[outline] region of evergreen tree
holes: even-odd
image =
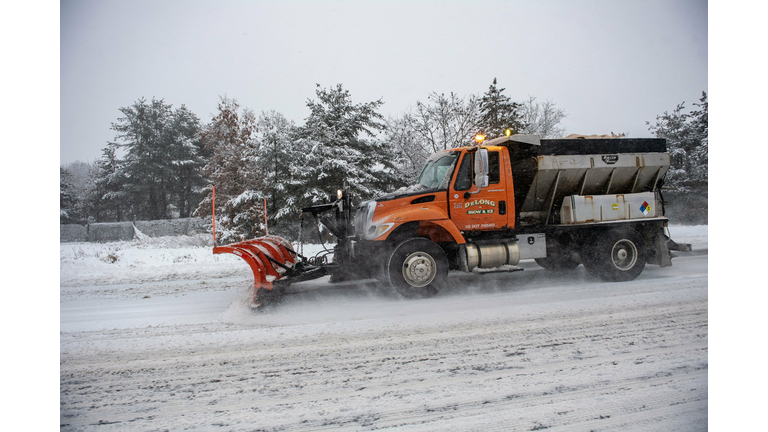
[[[699,103],[693,103],[698,108],[689,113],[684,112],[684,102],[680,104],[670,113],[665,111],[663,115],[657,116],[656,124],[652,125],[648,121],[649,130],[658,138],[665,138],[671,158],[671,166],[665,178],[666,185],[682,192],[701,192],[707,190],[708,178],[708,108],[707,93],[703,92]]]
[[[671,165],[665,178],[665,196],[670,204],[667,213],[673,220],[686,223],[707,223],[708,217],[708,99],[706,91],[702,93],[699,103],[693,103],[698,108],[688,113],[684,112],[684,102],[680,104],[672,111],[656,117],[656,123],[652,125],[648,121],[649,130],[658,138],[665,138],[671,158]]]
[[[694,143],[697,143],[691,150],[690,162],[692,166],[689,172],[690,176],[690,180],[699,184],[702,191],[707,187],[703,185],[708,185],[708,96],[706,92],[702,92],[702,96],[698,103],[692,104],[698,108],[691,111],[691,126]]]
[[[123,164],[117,156],[118,144],[114,143],[109,143],[102,151],[102,156],[96,163],[96,172],[94,178],[94,185],[91,200],[92,214],[97,222],[122,221],[130,205],[127,199],[127,195],[123,188],[125,177],[123,170]]]
[[[181,218],[188,217],[203,197],[202,189],[207,185],[207,181],[202,172],[202,168],[206,163],[202,144],[199,138],[200,124],[198,117],[183,105],[173,112],[168,133],[169,156],[170,174],[169,180],[172,184],[171,191],[174,198],[177,210]]]
[[[65,169],[60,167],[60,224],[72,223],[72,216],[74,212],[74,206],[75,198],[73,190],[74,187],[72,183],[71,174]]]
[[[166,130],[171,114],[171,105],[165,104],[162,99],[149,102],[142,98],[129,107],[120,108],[124,116],[119,118],[117,123],[112,123],[112,129],[117,132],[116,139],[123,141],[119,145],[126,149],[122,170],[125,177],[123,188],[129,200],[134,218],[146,220],[163,219],[169,217],[170,180],[172,173],[168,163],[170,159],[170,149],[168,143],[169,131]]]
[[[502,94],[504,88],[498,89],[496,77],[493,82],[488,91],[484,94],[480,100],[480,115],[479,126],[482,133],[489,139],[496,138],[505,135],[505,130],[510,129],[512,134],[517,133],[523,129],[523,125],[520,120],[518,110],[521,105],[515,102],[512,102],[510,98]]]
[[[204,165],[200,145],[196,140],[199,130],[199,119],[184,106],[175,110],[161,99],[149,102],[142,98],[129,107],[120,108],[123,115],[111,128],[117,132],[116,141],[109,144],[124,149],[124,156],[120,162],[121,188],[119,197],[122,201],[119,208],[131,211],[129,217],[147,220],[162,219],[178,215],[184,217],[188,215],[192,206],[199,201],[201,186],[205,183],[199,169]],[[115,155],[111,149],[111,155],[105,155],[108,166]]]
[[[211,184],[204,188],[205,197],[198,206],[194,214],[198,216],[212,215],[213,186],[216,187],[217,240],[222,244],[256,237],[264,234],[263,213],[263,199],[264,175],[258,168],[258,142],[255,138],[256,126],[256,117],[251,110],[245,109],[240,112],[240,106],[236,100],[222,97],[218,105],[218,113],[200,133],[201,140],[206,149],[212,150],[212,155],[202,172],[210,179]]]
[[[294,232],[293,227],[298,221],[296,213],[296,204],[289,194],[289,185],[291,181],[291,165],[303,159],[301,154],[297,154],[293,141],[296,139],[296,127],[293,122],[288,120],[281,114],[274,111],[262,112],[257,122],[258,151],[257,168],[263,177],[264,193],[268,199],[269,230],[275,232],[290,236]]]
[[[355,196],[362,198],[372,197],[382,193],[397,182],[391,149],[385,144],[379,141],[362,137],[374,138],[378,132],[384,129],[383,118],[376,110],[384,103],[380,100],[366,103],[352,104],[350,92],[339,85],[328,90],[318,87],[316,93],[318,101],[307,100],[310,113],[304,126],[299,129],[297,147],[304,155],[303,159],[291,168],[293,196],[304,205],[323,202],[335,196],[337,190],[347,183]]]

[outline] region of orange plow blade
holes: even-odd
[[[265,299],[271,295],[274,288],[273,283],[290,273],[297,261],[297,255],[288,241],[280,237],[274,236],[266,236],[255,239],[230,244],[223,246],[216,246],[212,249],[214,254],[230,253],[238,256],[245,260],[250,267],[254,275],[253,294],[253,300],[252,307],[261,307]]]

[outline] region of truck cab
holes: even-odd
[[[427,160],[416,185],[409,187],[364,203],[359,207],[356,220],[356,231],[366,240],[382,242],[387,240],[402,227],[407,226],[410,231],[416,230],[419,234],[429,236],[432,241],[453,241],[460,245],[466,242],[463,234],[484,231],[500,231],[511,230],[515,225],[515,213],[507,210],[515,208],[511,169],[501,169],[510,166],[508,150],[503,147],[466,147],[437,152]],[[475,172],[479,172],[483,179],[476,179]]]

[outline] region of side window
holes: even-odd
[[[488,152],[489,160],[489,184],[498,184],[500,181],[500,156],[499,152]]]
[[[454,190],[461,191],[468,190],[472,187],[471,166],[471,153],[465,153],[462,160],[456,179],[454,186]]]

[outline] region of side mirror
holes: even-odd
[[[489,168],[488,153],[487,149],[478,149],[475,155],[474,162],[474,184],[479,188],[484,188],[489,186]]]

